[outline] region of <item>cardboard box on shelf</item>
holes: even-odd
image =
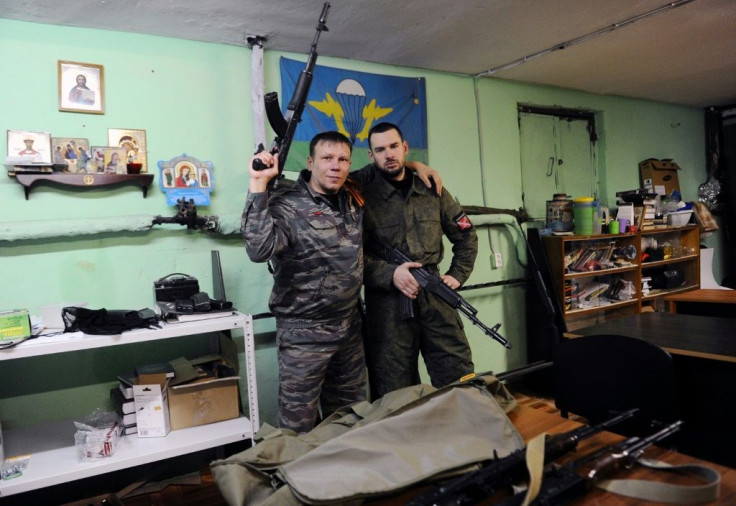
[[[140,380],[133,386],[138,432],[139,437],[156,437],[165,436],[170,431],[232,419],[239,417],[239,404],[237,366],[237,347],[231,339],[220,336],[219,348],[221,354],[208,354],[189,360],[182,357],[169,361],[175,375],[170,378],[164,372],[144,376],[150,379],[150,384],[142,385]]]
[[[678,173],[679,168],[678,164],[671,160],[646,159],[639,163],[641,183],[642,187],[664,196],[669,195],[674,191],[680,192]]]
[[[175,430],[217,422],[239,417],[238,390],[238,376],[224,378],[205,378],[169,388],[169,413],[171,430]]]

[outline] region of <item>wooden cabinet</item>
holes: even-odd
[[[642,309],[650,307],[658,311],[666,311],[663,296],[683,292],[699,288],[700,276],[700,268],[699,229],[696,225],[691,226],[646,230],[639,233],[641,253],[640,272],[641,279],[645,282],[652,278],[649,284],[653,286],[648,292],[644,290],[641,296]],[[647,253],[649,248],[656,249],[658,253],[653,255]],[[675,273],[674,278],[664,277],[669,273]]]
[[[544,236],[544,245],[555,289],[564,309],[564,317],[569,331],[585,327],[613,318],[637,313],[650,308],[665,310],[662,299],[665,295],[699,288],[699,236],[697,226],[686,226],[623,234],[606,234],[591,236]],[[642,277],[647,283],[642,291]]]

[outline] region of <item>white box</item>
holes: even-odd
[[[168,401],[168,381],[163,386],[159,384],[133,385],[136,418],[136,422],[138,429],[138,437],[164,437],[170,432],[170,425]]]
[[[693,213],[693,210],[686,210],[674,212],[667,214],[667,219],[668,225],[673,226],[684,226],[688,224]]]

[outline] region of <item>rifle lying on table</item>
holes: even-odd
[[[316,50],[320,35],[322,31],[329,31],[325,24],[330,6],[330,2],[325,2],[316,29],[317,31],[313,40],[305,69],[301,73],[296,84],[292,97],[287,107],[287,115],[283,116],[280,109],[277,92],[267,93],[264,98],[266,113],[270,124],[276,135],[270,151],[273,154],[278,153],[279,157],[278,175],[270,181],[275,185],[281,177],[297,126],[301,119],[311,84],[318,54]],[[259,171],[267,168],[260,159],[254,159],[253,164],[253,169]],[[263,145],[259,145],[258,153],[264,149]]]
[[[511,344],[496,331],[502,326],[499,322],[492,328],[487,326],[478,319],[477,310],[455,291],[445,284],[439,276],[424,267],[410,269],[410,271],[421,287],[429,292],[434,294],[446,303],[466,316],[472,323],[480,328],[484,333],[498,342],[508,349],[513,348]],[[395,248],[382,246],[379,255],[387,261],[398,265],[413,261],[399,250]],[[400,312],[402,318],[407,319],[415,317],[412,300],[402,294]]]
[[[632,437],[619,444],[605,447],[575,461],[553,469],[544,474],[542,481],[542,486],[532,505],[550,505],[563,504],[586,492],[606,476],[618,470],[630,468],[641,456],[647,448],[679,431],[682,421],[677,421],[645,438]],[[499,503],[506,506],[523,504],[526,493],[521,493]],[[579,473],[585,469],[584,475]]]
[[[408,506],[458,506],[475,504],[514,484],[525,480],[528,475],[526,464],[526,448],[521,448],[502,458],[496,458],[483,466],[480,470],[465,474],[436,489],[420,494],[410,502]],[[547,464],[567,453],[575,450],[579,442],[632,417],[639,412],[639,408],[634,408],[599,424],[592,426],[585,426],[560,434],[549,436],[545,439],[544,462]]]

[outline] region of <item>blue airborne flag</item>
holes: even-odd
[[[425,79],[381,75],[316,65],[301,123],[297,127],[286,168],[288,170],[299,170],[306,166],[309,142],[315,134],[329,130],[337,130],[350,138],[354,145],[352,168],[359,168],[368,162],[368,132],[373,125],[386,121],[398,125],[409,145],[411,159],[427,162],[427,124]],[[294,88],[300,74],[305,67],[305,63],[281,57],[280,64],[282,87],[281,102],[283,110],[293,94]]]

